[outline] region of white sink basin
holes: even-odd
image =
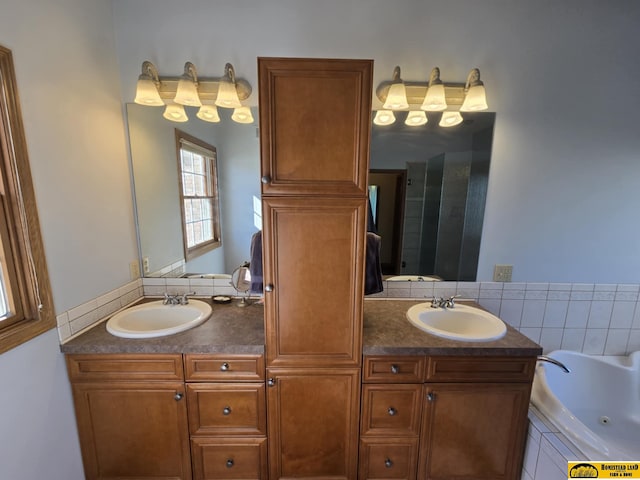
[[[430,303],[422,303],[410,307],[406,315],[408,320],[415,326],[428,333],[445,338],[462,341],[488,341],[500,339],[506,334],[506,326],[502,320],[490,313],[480,309],[466,305],[457,304],[452,308],[432,308]]]
[[[190,300],[187,305],[164,305],[162,301],[155,301],[134,306],[116,314],[107,321],[106,330],[113,335],[126,338],[150,338],[170,335],[184,331],[199,325],[208,319],[212,310],[210,304],[197,300]]]

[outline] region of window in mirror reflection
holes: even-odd
[[[183,237],[185,256],[188,260],[221,246],[221,233],[219,207],[216,148],[196,138],[176,129],[176,142],[178,149],[178,161],[181,203],[182,209]]]

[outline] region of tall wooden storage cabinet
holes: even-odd
[[[373,61],[367,60],[343,60],[258,58],[262,184],[266,354],[268,383],[267,398],[270,476],[272,480],[290,478],[357,479],[357,465],[366,221],[366,213]]]

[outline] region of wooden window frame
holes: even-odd
[[[0,328],[0,354],[15,347],[55,327],[56,323],[53,302],[36,204],[18,95],[15,72],[11,50],[0,46],[0,195],[0,215],[2,248],[8,269],[8,279],[10,284],[7,289],[13,300],[14,316]]]
[[[188,261],[217,248],[222,245],[222,239],[219,203],[219,192],[217,174],[217,151],[215,147],[197,138],[175,128],[179,192],[181,219],[183,238],[183,243],[185,259]],[[183,177],[181,156],[182,140],[213,153],[209,166],[210,172],[210,176],[212,183],[211,187],[212,191],[210,196],[212,204],[211,205],[212,216],[211,229],[213,233],[213,239],[196,245],[190,248],[188,247],[185,205],[185,198],[183,186]]]

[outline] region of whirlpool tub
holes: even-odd
[[[593,356],[571,351],[555,351],[549,355],[569,368],[572,372],[566,373],[558,366],[544,362],[539,362],[536,369],[532,393],[532,403],[590,460],[627,461],[640,459],[640,350],[625,357]]]

